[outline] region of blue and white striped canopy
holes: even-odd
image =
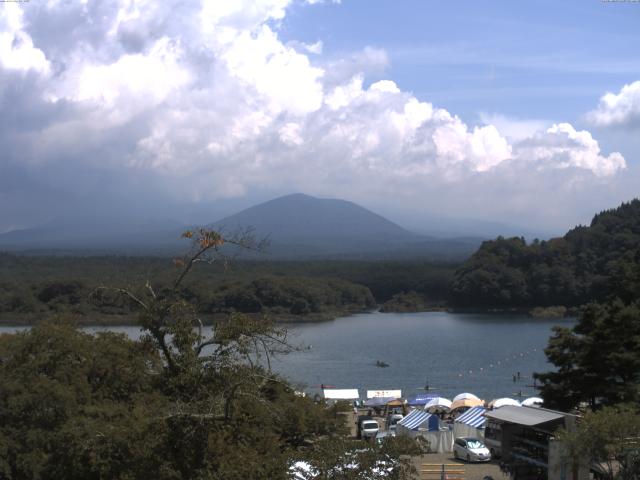
[[[475,428],[483,428],[486,421],[486,417],[484,417],[484,412],[487,410],[483,407],[473,407],[455,419],[455,423],[456,422],[462,423],[471,426]]]
[[[397,423],[408,429],[412,430],[416,428],[426,422],[432,415],[423,410],[416,409],[411,412]]]

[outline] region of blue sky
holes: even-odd
[[[353,200],[414,229],[428,230],[434,218],[510,223],[558,233],[638,194],[640,169],[640,3],[591,1],[471,2],[329,0],[169,0],[160,4],[146,0],[89,0],[85,2],[0,3],[0,101],[2,105],[0,140],[0,232],[54,221],[60,217],[108,215],[206,222],[256,202],[294,192]]]
[[[443,2],[407,0],[399,2],[383,1],[347,0],[340,4],[326,4],[319,8],[297,7],[284,22],[282,33],[285,40],[301,40],[309,44],[322,39],[325,55],[339,58],[368,46],[384,49],[389,57],[389,66],[377,78],[393,78],[400,88],[457,113],[467,121],[477,121],[477,112],[496,112],[521,118],[539,118],[560,121],[578,121],[605,91],[616,91],[630,80],[640,78],[640,5],[633,3],[590,1],[538,1],[534,2],[468,1]]]

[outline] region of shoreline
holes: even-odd
[[[138,326],[137,314],[111,315],[100,314],[82,315],[70,313],[36,315],[38,314],[24,314],[20,315],[0,313],[0,327],[32,327],[44,321],[51,320],[58,315],[71,320],[81,327],[113,327]],[[266,318],[277,324],[308,323],[314,323],[327,322],[357,314],[375,313],[379,309],[367,309],[365,310],[346,310],[300,315],[277,313],[249,313],[243,314],[255,319]],[[228,317],[229,313],[201,314],[202,321],[206,327]]]
[[[278,324],[309,323],[317,323],[333,321],[339,318],[352,316],[356,314],[377,313],[418,313],[441,312],[456,314],[485,314],[504,315],[513,314],[526,315],[532,318],[571,318],[576,316],[579,308],[575,307],[568,308],[563,306],[543,307],[497,308],[457,308],[439,304],[417,309],[382,310],[382,304],[373,309],[350,309],[330,311],[301,315],[286,313],[245,313],[252,318],[267,318]],[[72,319],[81,327],[103,327],[134,326],[138,325],[137,314],[110,315],[98,313],[87,315],[82,315],[66,312],[59,314],[22,314],[0,313],[0,326],[7,327],[28,327],[53,318],[58,315]],[[231,313],[223,312],[201,315],[204,325],[211,325],[227,317]]]

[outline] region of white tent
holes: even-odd
[[[489,408],[494,409],[509,405],[512,406],[522,406],[519,404],[521,403],[516,400],[509,398],[503,398],[495,399],[489,404]]]
[[[451,407],[452,403],[449,399],[438,397],[430,400],[424,405],[424,410],[431,412],[442,411],[449,411]]]
[[[323,391],[324,398],[330,400],[355,400],[360,398],[359,395],[358,389],[328,389],[324,388]]]
[[[523,406],[530,406],[537,407],[542,406],[544,402],[542,398],[536,397],[531,397],[522,401],[521,404]]]
[[[469,399],[474,400],[481,400],[477,396],[471,393],[460,393],[454,397],[452,401],[455,402],[461,400]]]
[[[484,414],[486,410],[484,407],[473,407],[455,419],[453,428],[454,438],[466,437],[470,437],[484,439],[484,433],[486,422]]]
[[[367,390],[367,399],[374,398],[384,397],[385,398],[401,398],[402,394],[401,390]]]
[[[433,453],[441,453],[452,452],[453,448],[453,433],[448,427],[440,428],[440,420],[436,415],[430,414],[421,409],[415,409],[397,423],[396,428],[397,435],[405,435],[413,438],[420,437],[424,438],[429,444],[429,451]]]

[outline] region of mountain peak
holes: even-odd
[[[352,251],[357,248],[366,250],[387,248],[391,244],[416,240],[417,236],[385,218],[363,207],[349,201],[334,199],[322,199],[301,193],[295,193],[273,199],[246,209],[215,223],[215,227],[230,230],[241,228],[252,227],[258,236],[268,236],[271,240],[273,250],[293,245],[301,248],[321,251]]]

